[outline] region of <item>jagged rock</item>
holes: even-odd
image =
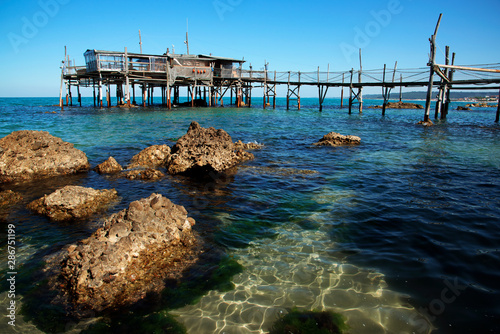
[[[165,176],[165,174],[158,170],[150,168],[145,168],[147,169],[136,169],[128,171],[125,173],[125,177],[132,180],[136,179],[145,180],[156,180],[161,178]]]
[[[349,135],[345,136],[338,133],[332,132],[329,133],[325,135],[324,135],[322,139],[315,143],[313,143],[313,145],[322,146],[332,146],[353,145],[359,145],[361,141],[361,138],[357,136]]]
[[[233,143],[230,135],[222,129],[208,128],[203,128],[196,122],[192,122],[187,133],[179,139],[172,149],[172,154],[167,166],[169,174],[177,174],[184,173],[194,175],[206,175],[212,172],[220,173],[230,168],[243,161],[250,160],[254,158],[253,154],[244,151],[240,149],[235,152]]]
[[[70,300],[76,308],[99,311],[115,308],[133,303],[144,297],[147,293],[161,291],[167,278],[180,278],[182,270],[192,264],[196,255],[196,239],[191,227],[195,224],[194,219],[187,217],[187,212],[183,206],[173,204],[168,198],[154,193],[147,198],[132,202],[128,208],[114,214],[104,222],[104,226],[76,245],[70,245],[61,263],[61,285],[65,287]]]
[[[259,144],[254,142],[244,143],[240,140],[234,143],[234,149],[250,150],[253,149],[260,149],[264,146],[261,144]]]
[[[23,199],[22,195],[18,193],[11,190],[5,190],[0,192],[0,208],[6,208],[11,206],[17,203]]]
[[[43,131],[36,131],[25,130],[13,132],[0,140],[0,182],[20,181],[43,177],[71,174],[88,170],[90,167],[87,157],[85,153],[73,147],[73,144],[66,142]]]
[[[457,110],[468,111],[472,110],[468,107],[466,106],[464,106],[466,107],[462,106],[457,106]]]
[[[128,166],[129,169],[137,167],[153,167],[164,166],[168,161],[170,157],[171,150],[168,145],[154,145],[144,149],[133,157],[130,164]]]
[[[98,165],[93,169],[100,174],[108,174],[120,172],[124,169],[122,167],[111,155],[106,161]]]
[[[28,204],[28,208],[40,214],[48,216],[51,219],[57,221],[85,218],[104,208],[117,197],[117,192],[115,189],[107,190],[108,189],[100,190],[78,186],[65,186],[48,195],[46,195]]]

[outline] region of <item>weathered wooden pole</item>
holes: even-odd
[[[93,80],[93,97],[94,107],[96,107],[96,90],[95,83],[95,79],[91,79]]]
[[[301,77],[301,73],[299,70],[298,75],[298,82],[297,93],[298,109],[299,110],[301,109],[300,94],[300,87]]]
[[[99,73],[98,90],[99,90],[98,97],[99,103],[99,107],[101,108],[103,107],[103,103],[102,98],[103,100],[102,87],[102,75],[100,71]]]
[[[142,85],[142,106],[145,107],[146,107],[147,94],[146,91],[147,90],[146,85],[148,84],[144,83]]]
[[[500,89],[499,92],[499,96],[497,109],[495,122],[498,123],[500,119]]]
[[[448,73],[448,77],[450,82],[447,86],[446,95],[445,94],[446,101],[444,105],[442,116],[444,120],[447,116],[449,108],[449,104],[451,100],[450,93],[451,95],[451,83],[452,83],[455,70],[451,68]],[[455,59],[455,53],[452,53],[452,58],[451,65],[454,65]]]
[[[383,97],[382,114],[382,116],[385,116],[386,107],[387,103],[387,89],[385,86],[386,65],[387,64],[384,64],[383,75],[382,93]]]
[[[353,77],[353,67],[350,72],[351,73],[350,78],[350,85],[349,104],[348,113],[351,114],[352,108],[352,104],[353,100],[352,96],[353,92],[353,87],[352,83]]]
[[[344,85],[343,87],[344,81],[344,74],[346,73],[342,73],[342,79],[341,94],[340,108],[343,108],[343,101],[344,89],[343,91]]]
[[[125,73],[125,101],[128,107],[130,108],[131,104],[130,97],[130,90],[129,71],[129,67],[128,56],[127,47],[125,47],[125,57],[124,61]]]
[[[286,109],[289,110],[290,93],[290,76],[291,74],[289,70],[288,72],[288,79],[287,88],[286,105]]]
[[[430,69],[428,88],[426,98],[426,105],[425,109],[424,122],[429,122],[429,117],[431,104],[433,84],[434,68],[436,49],[436,37],[439,27],[442,16],[442,13],[441,13],[438,20],[434,33],[431,37],[429,41],[430,41],[430,57],[428,65]]]
[[[362,113],[363,107],[362,91],[363,87],[360,85],[358,92],[359,111],[359,113]],[[359,54],[360,68],[358,76],[358,83],[361,84],[362,80],[362,58],[361,47],[359,50]]]
[[[110,86],[109,79],[106,86],[106,94],[107,108],[110,108],[111,106],[110,88]]]
[[[277,108],[276,107],[276,69],[274,72],[274,84],[273,88],[274,86],[273,93],[274,93],[273,96],[273,109]]]
[[[403,78],[401,73],[400,75],[400,87],[399,98],[399,102],[402,102],[402,86]]]

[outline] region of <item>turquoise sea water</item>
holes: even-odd
[[[47,253],[88,236],[100,223],[102,216],[71,224],[58,224],[33,214],[24,208],[28,202],[67,184],[116,189],[121,199],[107,213],[126,208],[131,201],[159,193],[184,206],[197,222],[195,229],[207,241],[243,266],[243,271],[231,277],[234,290],[208,290],[192,304],[168,311],[192,333],[264,333],[276,318],[294,306],[300,309],[333,310],[344,315],[353,333],[500,333],[500,252],[500,126],[494,123],[495,109],[476,109],[472,111],[451,111],[447,120],[426,128],[415,124],[423,118],[423,110],[388,110],[383,118],[380,110],[365,108],[381,101],[366,101],[362,114],[339,109],[339,99],[327,99],[322,113],[318,112],[317,99],[301,99],[303,109],[286,111],[284,99],[277,99],[278,109],[262,109],[260,98],[253,108],[178,108],[170,111],[162,107],[94,109],[91,99],[84,98],[84,107],[66,107],[62,113],[57,106],[57,98],[0,98],[0,137],[21,129],[48,131],[86,152],[92,167],[112,156],[123,166],[141,149],[154,144],[174,144],[176,139],[185,134],[191,121],[226,130],[233,139],[264,144],[263,149],[254,151],[255,159],[240,166],[234,176],[203,182],[169,176],[157,182],[144,182],[98,175],[94,172],[24,184],[3,184],[0,190],[11,189],[22,193],[25,200],[1,217],[0,244],[2,282],[7,278],[7,224],[15,224],[19,272],[28,271],[22,264],[36,266]],[[315,147],[310,145],[330,131],[360,136],[363,144],[355,147]],[[37,322],[19,313],[16,319],[18,332],[41,332]],[[77,332],[94,319],[64,327],[69,332]],[[5,291],[0,296],[0,314],[5,313],[9,300]],[[2,316],[0,332],[13,330]],[[136,318],[150,319],[139,312]]]

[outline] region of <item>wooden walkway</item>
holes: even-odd
[[[500,90],[500,63],[460,66],[454,65],[455,53],[450,60],[449,49],[447,45],[444,64],[436,63],[436,36],[441,17],[431,38],[431,55],[427,67],[404,69],[397,69],[397,61],[392,69],[385,67],[374,70],[363,70],[360,51],[360,69],[339,72],[318,70],[314,72],[269,71],[267,63],[263,70],[243,69],[243,60],[201,55],[180,55],[167,53],[163,55],[147,55],[124,52],[87,50],[86,55],[86,66],[73,66],[66,55],[63,63],[61,81],[60,104],[63,109],[63,86],[66,87],[66,105],[72,104],[72,86],[77,88],[78,100],[81,106],[80,87],[93,87],[94,106],[103,107],[103,100],[106,99],[106,106],[111,107],[110,86],[116,85],[117,104],[136,104],[136,86],[141,89],[143,106],[152,105],[155,88],[161,90],[162,104],[170,108],[174,104],[179,104],[179,87],[186,87],[190,100],[187,104],[192,106],[201,105],[212,106],[223,105],[223,97],[230,94],[230,101],[238,107],[252,105],[252,89],[263,88],[263,108],[276,106],[276,86],[287,85],[287,110],[292,102],[300,109],[300,89],[304,86],[314,86],[318,88],[319,108],[321,112],[329,89],[340,88],[341,106],[343,108],[344,88],[349,95],[348,110],[350,114],[355,104],[361,113],[363,109],[363,97],[362,92],[364,87],[380,87],[384,101],[382,111],[383,115],[392,89],[406,87],[428,87],[424,121],[429,121],[433,86],[438,88],[435,116],[444,119],[448,113],[451,89],[493,89]],[[499,122],[500,103],[494,121]],[[106,96],[103,96],[103,86],[106,90]]]

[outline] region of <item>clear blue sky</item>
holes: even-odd
[[[190,54],[207,54],[246,59],[245,68],[251,63],[254,69],[261,69],[265,61],[269,62],[269,69],[280,71],[315,71],[319,65],[325,71],[328,63],[332,72],[360,67],[356,49],[363,48],[363,69],[379,69],[386,63],[391,68],[397,60],[399,68],[425,67],[428,59],[429,37],[433,33],[439,14],[444,13],[437,40],[442,51],[448,44],[457,55],[456,64],[500,63],[500,4],[500,0],[455,1],[423,0],[361,0],[353,1],[323,0],[318,1],[206,0],[109,1],[45,0],[1,0],[0,21],[1,46],[0,51],[0,96],[59,96],[60,66],[66,45],[71,59],[84,66],[83,52],[88,49],[123,50],[126,46],[130,52],[139,52],[138,29],[142,32],[143,53],[161,54],[174,45],[176,53],[185,53],[186,18],[189,20]],[[438,49],[438,59],[445,58]]]

